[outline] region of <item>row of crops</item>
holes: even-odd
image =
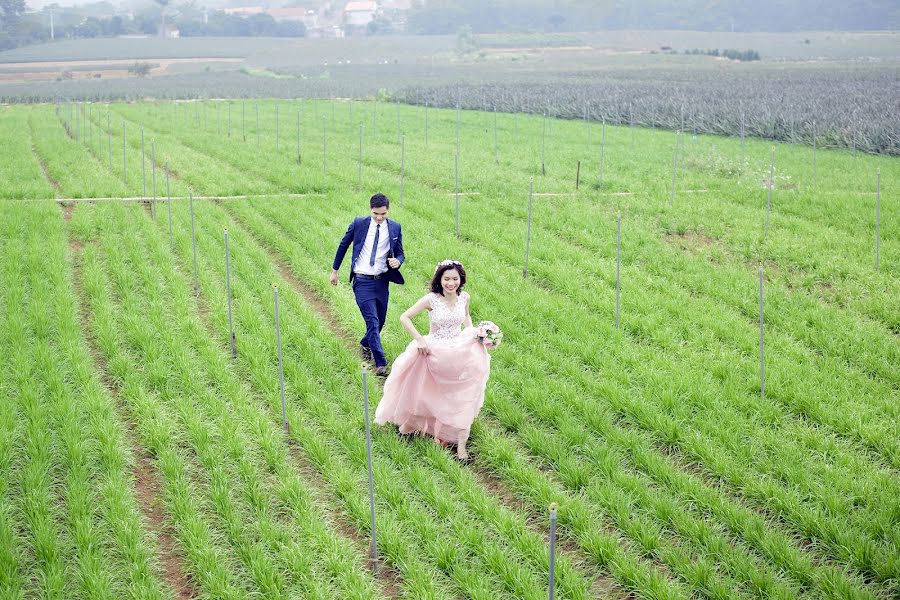
[[[813,171],[810,149],[779,145],[771,220],[764,234],[770,147],[748,140],[744,161],[739,140],[699,136],[678,141],[662,132],[514,116],[429,109],[427,143],[424,108],[365,104],[262,101],[238,128],[241,101],[234,101],[230,128],[225,110],[167,104],[102,105],[73,110],[41,106],[0,111],[0,130],[10,133],[0,180],[8,198],[152,197],[154,176],[159,203],[76,202],[61,211],[52,200],[6,201],[2,240],[4,343],[0,502],[0,584],[4,597],[294,597],[547,598],[547,505],[559,504],[558,597],[887,598],[900,593],[898,375],[900,237],[895,200],[898,167],[891,159],[821,151]],[[463,466],[431,442],[401,438],[390,427],[372,430],[380,568],[369,565],[366,453],[356,341],[360,324],[351,292],[326,283],[337,237],[375,189],[392,197],[391,215],[404,225],[407,286],[395,287],[384,345],[393,357],[408,343],[395,318],[420,295],[436,261],[451,256],[467,264],[474,316],[500,322],[508,342],[495,355],[485,409],[473,432],[474,465]],[[279,289],[289,432],[282,431],[272,285]],[[760,396],[757,264],[765,271],[766,398]],[[223,233],[228,229],[237,359],[230,358]],[[615,328],[616,213],[622,216],[621,325]],[[875,170],[881,170],[880,269],[874,268]],[[534,182],[528,278],[522,275],[531,178]],[[165,202],[165,162],[173,201]],[[193,291],[195,233],[198,294]],[[671,198],[673,150],[678,169]],[[603,142],[603,186],[597,188]]]
[[[145,98],[180,99],[244,97],[371,98],[379,94],[407,104],[508,112],[526,112],[570,119],[587,119],[720,135],[745,135],[780,141],[893,155],[900,153],[896,92],[898,79],[896,67],[879,65],[852,66],[764,65],[756,67],[704,64],[694,66],[651,62],[613,67],[548,56],[542,63],[499,70],[491,63],[432,64],[360,64],[275,67],[267,78],[240,71],[190,73],[144,80],[72,81],[3,85],[0,100],[7,102],[31,102],[141,100]]]

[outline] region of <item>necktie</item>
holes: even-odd
[[[376,254],[378,247],[380,232],[380,222],[376,227],[376,233],[374,238],[372,250],[370,254],[369,263],[370,266],[374,266]]]

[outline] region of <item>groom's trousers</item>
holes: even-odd
[[[357,274],[354,278],[353,289],[357,305],[366,325],[366,333],[360,341],[361,345],[371,350],[376,366],[386,366],[387,362],[380,338],[380,333],[383,328],[387,313],[389,293],[389,282],[386,275],[375,277]]]

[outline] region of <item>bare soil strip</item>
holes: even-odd
[[[88,344],[90,354],[103,383],[117,410],[124,437],[136,461],[133,470],[137,502],[151,535],[157,539],[156,555],[163,572],[163,578],[178,600],[187,600],[199,597],[197,590],[186,574],[184,562],[172,532],[172,522],[163,505],[160,476],[150,456],[137,441],[127,410],[120,397],[117,385],[108,375],[108,368],[90,332],[90,318],[83,290],[80,257],[84,244],[70,236],[69,245],[72,256],[73,274],[73,285],[79,307],[79,313],[84,337]],[[63,205],[64,218],[68,224],[74,209],[73,205]]]

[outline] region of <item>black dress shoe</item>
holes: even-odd
[[[373,360],[373,355],[371,349],[367,347],[360,345],[360,352],[361,358],[365,361],[369,361]]]
[[[377,366],[374,370],[374,374],[379,377],[385,377],[388,375],[388,371],[386,366]]]

